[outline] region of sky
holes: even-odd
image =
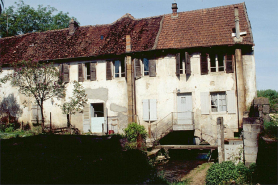
[[[59,11],[68,12],[70,17],[75,17],[79,21],[81,26],[87,25],[106,24],[112,23],[127,13],[129,13],[136,18],[142,18],[172,13],[171,7],[173,2],[176,2],[178,6],[178,12],[181,12],[214,7],[233,4],[242,3],[244,0],[24,0],[24,3],[29,5],[35,8],[39,5],[55,7]],[[255,53],[256,73],[256,85],[258,90],[271,89],[278,90],[278,36],[277,32],[278,28],[278,0],[245,0],[248,15],[251,24],[255,45],[254,49]],[[16,4],[13,3],[19,0],[4,0],[5,8]]]

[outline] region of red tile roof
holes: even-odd
[[[243,41],[241,44],[253,45],[253,40],[249,20],[246,12],[246,8],[244,3],[240,4],[231,5],[219,7],[192,11],[186,12],[179,12],[177,17],[172,17],[172,14],[165,15],[164,18],[162,28],[157,45],[156,49],[177,48],[201,47],[221,45],[234,45],[235,43],[232,36],[233,30],[235,27],[235,20],[234,7],[238,7],[239,14],[240,32],[247,32],[247,36],[243,36]]]
[[[246,12],[245,3],[239,4],[185,12],[179,12],[177,18],[172,18],[170,14],[155,17],[140,19],[135,19],[129,14],[124,15],[123,17],[111,24],[91,26],[80,26],[71,37],[69,34],[69,28],[64,29],[49,31],[38,33],[32,33],[0,39],[0,63],[8,63],[21,60],[47,60],[71,58],[95,56],[110,54],[121,54],[125,53],[126,46],[125,35],[131,35],[132,52],[146,51],[154,49],[183,48],[204,46],[227,45],[233,45],[235,44],[231,35],[235,26],[234,15],[234,7],[237,6],[239,10],[239,19],[241,32],[246,31],[247,35],[243,37],[243,41],[241,44],[253,45],[251,29],[248,17]]]

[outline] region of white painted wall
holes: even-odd
[[[219,113],[210,112],[210,114],[206,115],[201,115],[201,100],[200,96],[201,92],[215,92],[231,90],[235,90],[235,74],[222,72],[212,73],[205,75],[200,74],[200,53],[194,53],[191,58],[191,69],[192,73],[189,77],[182,73],[179,79],[176,75],[176,61],[174,55],[169,55],[163,58],[159,58],[157,61],[157,76],[155,77],[144,76],[136,81],[136,107],[140,122],[142,124],[146,127],[150,124],[142,120],[142,113],[143,109],[142,104],[142,99],[157,99],[157,114],[158,120],[151,124],[155,124],[172,112],[177,112],[176,96],[177,98],[178,88],[181,93],[192,93],[193,108],[194,116],[195,128],[204,134],[212,135],[215,139],[217,135],[216,125],[217,127],[216,121],[217,117],[223,117],[225,127],[225,137],[233,138],[233,132],[237,132],[238,130],[237,114]],[[196,131],[196,135],[199,136],[199,135]]]
[[[196,130],[195,135],[201,138],[201,133],[217,138],[216,121],[217,117],[223,117],[225,128],[225,138],[233,138],[233,133],[238,131],[238,127],[237,114],[221,113],[215,113],[210,111],[207,115],[201,114],[201,100],[200,96],[202,92],[217,92],[222,91],[235,90],[235,73],[229,73],[221,72],[213,73],[211,72],[207,75],[200,75],[200,53],[194,53],[191,58],[191,75],[187,76],[185,74],[181,74],[179,79],[175,74],[176,70],[176,65],[175,56],[170,54],[165,57],[158,58],[156,61],[156,77],[143,76],[135,81],[136,95],[136,107],[139,123],[148,128],[149,123],[143,120],[143,99],[157,99],[157,116],[158,120],[151,123],[155,124],[172,112],[177,112],[177,98],[178,89],[180,93],[191,93],[192,95],[195,128]],[[118,123],[117,129],[121,134],[127,125],[127,108],[128,104],[127,97],[127,86],[125,77],[117,78],[110,80],[106,80],[106,61],[100,59],[97,63],[97,81],[86,81],[80,83],[84,86],[88,95],[88,103],[104,103],[108,110],[109,124],[114,123]],[[69,66],[70,72],[70,83],[67,84],[67,98],[56,100],[53,106],[49,100],[44,103],[45,110],[46,125],[49,124],[49,114],[52,113],[52,123],[57,127],[66,127],[66,115],[63,115],[58,105],[64,102],[71,95],[73,87],[73,81],[78,79],[78,64],[83,62],[71,62]],[[244,71],[247,98],[246,103],[250,103],[256,95],[255,72],[255,63],[253,55],[243,55]],[[31,118],[31,108],[33,100],[24,96],[19,94],[16,88],[7,83],[1,86],[0,100],[12,92],[16,96],[23,109],[23,113],[19,120],[26,122],[30,122]],[[82,131],[83,129],[83,114],[78,113],[72,116],[72,123]],[[0,77],[12,71],[8,69],[4,69]],[[27,102],[24,107],[22,103]]]

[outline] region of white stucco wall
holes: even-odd
[[[243,60],[243,67],[244,79],[246,95],[246,107],[250,107],[251,104],[253,100],[257,95],[256,82],[256,75],[255,62],[255,58],[253,53],[249,53],[251,54],[246,54],[242,56]]]
[[[222,72],[212,73],[212,72],[207,75],[200,75],[200,53],[194,53],[191,58],[191,75],[187,76],[185,74],[181,74],[179,79],[176,75],[176,61],[174,55],[169,55],[163,58],[158,58],[156,65],[157,76],[155,77],[144,76],[136,81],[136,107],[140,122],[142,124],[147,128],[149,123],[143,121],[142,116],[143,114],[142,99],[157,99],[157,114],[158,120],[152,123],[154,124],[159,121],[172,112],[177,112],[177,101],[176,99],[179,88],[180,93],[192,93],[192,98],[194,117],[195,129],[199,130],[198,135],[202,132],[202,134],[208,134],[216,137],[217,133],[216,126],[216,121],[217,117],[223,117],[225,127],[225,137],[233,137],[233,132],[237,132],[238,130],[237,114],[219,113],[214,112],[207,115],[201,114],[201,100],[200,96],[201,92],[217,92],[222,91],[235,90],[235,74]]]
[[[143,76],[135,81],[136,97],[136,107],[139,123],[148,128],[149,123],[143,120],[143,99],[157,99],[157,121],[151,123],[154,124],[173,112],[177,112],[177,93],[192,93],[192,106],[194,114],[195,131],[195,135],[199,137],[206,135],[216,138],[217,134],[216,125],[216,121],[217,117],[223,117],[225,128],[225,138],[233,138],[233,133],[238,131],[238,122],[237,113],[217,112],[209,112],[209,114],[201,114],[201,92],[223,92],[231,90],[236,91],[235,73],[215,72],[210,72],[206,75],[200,75],[200,53],[193,53],[191,59],[191,75],[181,74],[179,78],[176,75],[176,63],[175,56],[170,54],[165,57],[158,58],[156,61],[156,77]],[[85,80],[82,84],[87,94],[89,104],[94,103],[104,103],[105,107],[108,111],[108,123],[118,123],[117,129],[121,134],[127,125],[127,111],[128,105],[126,77],[116,78],[110,80],[106,80],[106,60],[98,60],[96,65],[97,81]],[[78,80],[78,63],[85,63],[83,62],[69,62],[70,76],[70,83],[67,84],[67,97],[64,99],[59,99],[54,98],[55,103],[52,105],[49,99],[44,104],[44,108],[46,121],[46,125],[49,124],[49,119],[50,111],[52,114],[52,123],[57,127],[66,127],[66,115],[62,114],[59,104],[65,102],[72,92],[74,80]],[[244,78],[246,86],[246,104],[250,103],[256,94],[255,73],[255,66],[254,55],[243,55]],[[8,83],[1,86],[0,100],[12,93],[14,94],[23,110],[23,113],[19,120],[30,123],[32,115],[31,108],[34,100],[19,94],[17,88],[11,87]],[[83,129],[83,114],[79,113],[72,116],[72,123],[82,131]],[[12,71],[8,69],[4,69],[0,76],[1,77]],[[143,73],[143,65],[142,67],[142,75]]]

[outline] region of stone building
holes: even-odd
[[[23,60],[36,60],[44,62],[54,62],[56,66],[60,66],[67,84],[67,94],[71,94],[74,80],[79,81],[84,87],[89,100],[83,112],[72,116],[72,124],[84,132],[90,131],[94,133],[103,134],[111,130],[121,134],[129,122],[138,122],[149,130],[150,136],[165,133],[169,130],[194,130],[194,136],[207,140],[211,144],[215,144],[217,137],[217,117],[223,117],[225,128],[225,138],[233,138],[242,126],[243,113],[247,110],[256,94],[255,64],[253,47],[254,43],[250,24],[245,3],[231,5],[185,12],[178,12],[177,3],[172,3],[172,13],[153,17],[137,19],[128,13],[111,24],[90,26],[79,26],[74,20],[70,22],[69,28],[43,32],[31,33],[0,39],[1,62],[3,66],[2,77],[10,71],[9,63]],[[1,88],[1,98],[13,94],[17,97],[17,101],[22,105],[23,114],[18,120],[31,123],[37,116],[38,108],[32,99],[18,93],[17,89],[5,83]],[[64,103],[64,99],[54,99],[54,104],[50,100],[45,103],[46,124],[48,125],[50,112],[52,113],[52,123],[57,127],[66,127],[66,115],[63,115],[57,104]],[[22,102],[27,102],[24,107]]]

